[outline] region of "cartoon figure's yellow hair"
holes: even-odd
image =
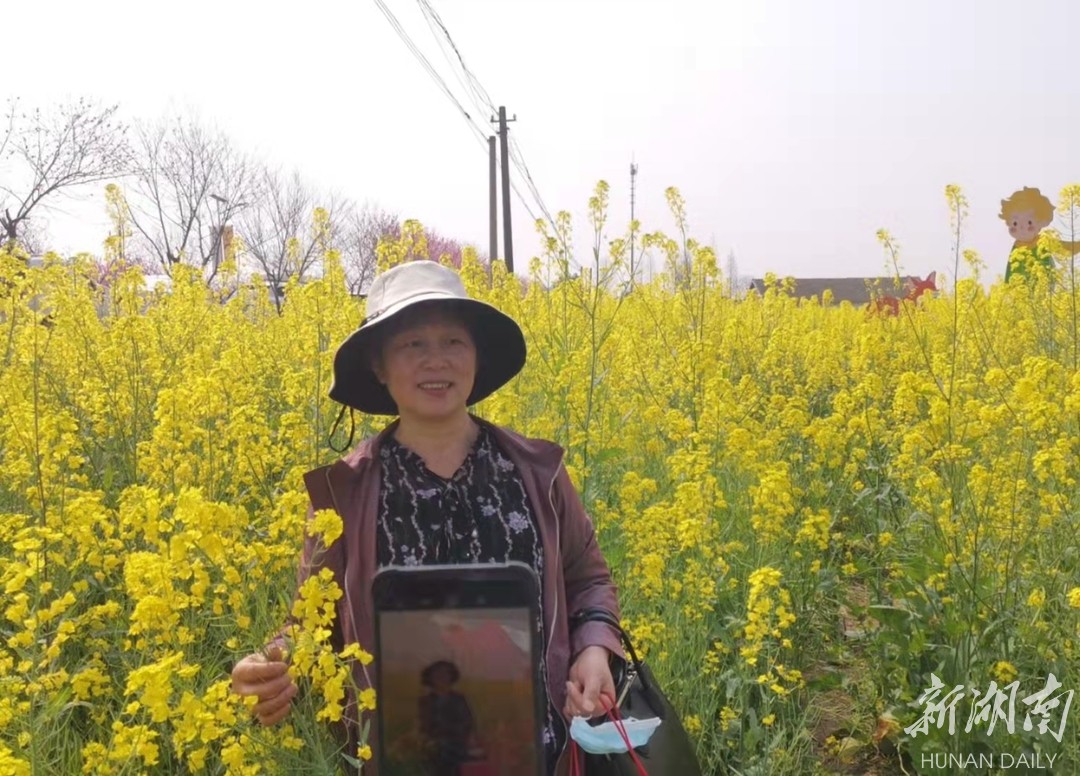
[[[1048,224],[1053,220],[1054,207],[1051,201],[1036,188],[1026,187],[1016,192],[1006,200],[1001,200],[1001,211],[998,218],[1007,221],[1011,214],[1018,212],[1033,211],[1035,218],[1039,221]]]

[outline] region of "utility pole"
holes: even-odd
[[[497,220],[497,209],[496,136],[488,136],[489,152],[489,261],[495,261],[497,256],[498,237]]]
[[[498,118],[501,156],[503,221],[504,233],[504,256],[509,273],[513,273],[513,257],[510,200],[509,163],[507,132],[507,122],[516,120],[516,113],[513,119],[507,119],[505,106],[500,106]],[[492,123],[496,119],[492,117]]]
[[[633,288],[636,268],[635,261],[635,232],[633,224],[635,217],[635,181],[638,168],[632,159],[630,167],[630,209],[631,227],[630,260],[631,286]]]

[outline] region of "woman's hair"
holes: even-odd
[[[454,663],[446,660],[439,660],[424,668],[421,674],[421,682],[423,686],[429,687],[433,687],[433,676],[439,669],[446,669],[450,674],[450,683],[454,685],[460,678],[460,671]]]
[[[1054,207],[1051,201],[1036,188],[1026,187],[1016,192],[1006,200],[1001,200],[1001,211],[998,216],[1003,220],[1008,221],[1012,214],[1019,212],[1032,211],[1036,220],[1048,224],[1053,221]]]
[[[427,319],[434,313],[460,322],[467,328],[475,345],[478,341],[477,329],[473,316],[464,308],[449,300],[431,300],[413,305],[392,317],[378,327],[377,334],[371,338],[365,355],[369,364],[375,367],[381,356],[384,344],[397,334]],[[477,359],[482,358],[478,348]]]

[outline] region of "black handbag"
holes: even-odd
[[[595,621],[604,622],[617,630],[628,658],[627,662],[614,658],[611,662],[620,716],[641,719],[659,717],[662,723],[653,733],[647,744],[634,750],[650,776],[701,776],[701,771],[693,745],[682,723],[679,715],[663,692],[646,663],[639,659],[629,637],[614,615],[604,609],[590,608],[578,612],[570,618],[571,630],[584,622]],[[640,772],[629,753],[609,754],[592,754],[584,751],[586,776],[635,776]],[[596,717],[595,723],[602,723],[605,717]]]

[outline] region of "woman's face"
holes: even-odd
[[[431,674],[431,682],[434,689],[440,691],[446,691],[450,689],[454,683],[454,676],[452,670],[446,666],[440,666]]]
[[[444,310],[434,309],[425,312],[405,328],[389,336],[383,344],[380,358],[375,365],[375,373],[397,404],[399,413],[404,418],[429,421],[445,419],[465,410],[475,379],[477,361],[475,343],[466,325],[459,318]]]

